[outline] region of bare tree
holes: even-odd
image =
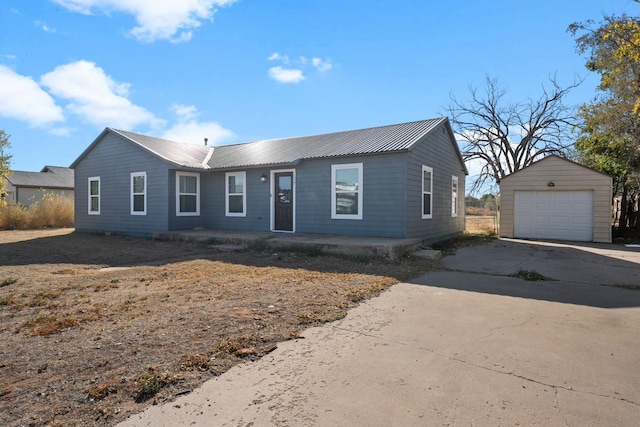
[[[487,77],[484,92],[480,94],[477,88],[470,88],[471,100],[467,103],[460,101],[452,94],[450,98],[450,105],[446,110],[457,138],[463,144],[461,150],[465,161],[480,160],[482,164],[481,172],[473,183],[472,194],[482,187],[489,179],[498,182],[506,176],[523,168],[548,155],[554,154],[566,157],[576,140],[572,136],[573,129],[576,125],[576,108],[564,105],[564,99],[568,92],[581,82],[576,82],[565,88],[561,87],[554,78],[550,78],[550,88],[542,86],[542,93],[539,98],[515,103],[505,100],[506,91],[499,87],[497,80]]]

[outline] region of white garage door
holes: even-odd
[[[581,241],[591,241],[593,237],[593,191],[515,191],[514,237],[518,238],[551,239]]]

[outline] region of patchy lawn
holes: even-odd
[[[197,243],[156,241],[113,236],[75,234],[72,229],[0,232],[0,425],[59,426],[110,426],[153,404],[169,401],[196,388],[205,381],[224,372],[236,364],[254,360],[275,349],[279,342],[296,338],[305,328],[342,318],[357,302],[377,295],[392,284],[417,276],[438,266],[433,262],[411,258],[392,263],[379,260],[366,261],[335,257],[264,251],[222,252],[215,247]]]

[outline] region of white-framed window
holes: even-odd
[[[432,212],[433,200],[432,193],[433,195],[433,168],[422,165],[422,219],[431,219],[433,216]]]
[[[146,172],[136,172],[131,174],[131,215],[146,215],[147,209],[147,177]]]
[[[182,172],[176,172],[176,216],[200,216],[200,176],[198,173]]]
[[[452,205],[451,216],[453,217],[457,217],[458,215],[458,177],[456,176],[452,176]]]
[[[332,187],[331,214],[331,219],[354,219],[361,220],[363,217],[363,163],[354,163],[352,164],[331,165],[331,170],[332,176],[331,183]]]
[[[239,216],[243,217],[246,216],[246,172],[230,172],[225,174],[226,200],[226,216]]]
[[[100,215],[101,201],[101,192],[100,177],[88,177],[88,215]]]

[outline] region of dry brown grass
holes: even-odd
[[[74,223],[74,200],[53,194],[45,194],[40,202],[34,204],[28,207],[23,207],[16,205],[10,205],[0,206],[0,229],[9,230],[40,229],[46,227],[71,227]]]
[[[112,236],[76,234],[68,230],[0,231],[0,361],[0,425],[64,426],[111,425],[152,404],[171,400],[245,360],[253,360],[273,350],[280,341],[297,338],[304,328],[341,318],[359,301],[378,294],[396,282],[418,276],[436,265],[424,260],[408,259],[393,263],[279,252],[253,251],[234,253],[220,252],[213,246],[182,242],[163,242]]]
[[[465,216],[465,232],[471,234],[498,234],[498,216]]]

